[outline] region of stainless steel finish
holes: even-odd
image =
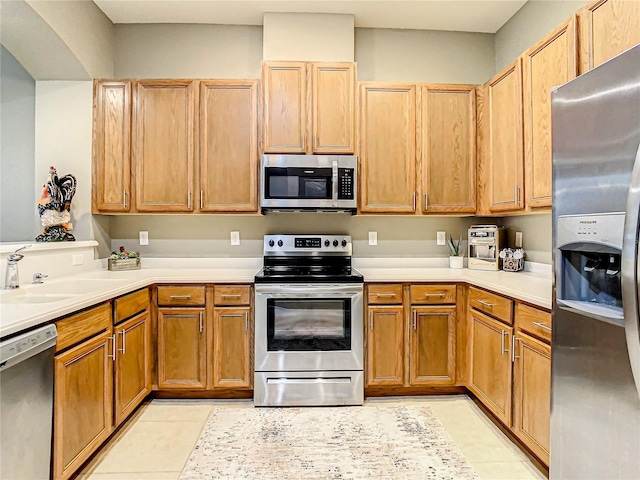
[[[638,230],[639,198],[638,147],[640,143],[640,45],[628,51],[556,89],[552,92],[554,290],[552,336],[553,341],[550,470],[550,480],[640,479],[640,398],[637,374],[640,364],[638,350]],[[563,286],[557,282],[562,278],[563,254],[560,248],[571,251],[586,251],[597,248],[613,248],[622,239],[621,254],[622,314],[620,319],[608,318],[606,311],[590,311],[583,305],[568,305],[562,298]],[[586,219],[591,215],[600,227],[610,220],[611,226],[595,228],[596,234],[583,230],[581,242],[567,243],[567,232],[575,231],[575,217]],[[619,228],[620,214],[625,220]]]
[[[0,457],[0,474],[3,479],[35,480],[50,479],[53,405],[54,348],[56,343],[57,333],[54,325],[49,325],[27,333],[0,342],[0,443],[2,450]]]
[[[479,303],[487,307],[491,308],[496,304],[493,304],[483,300],[478,300],[478,304]]]
[[[199,332],[202,333],[203,331],[203,314],[201,311],[199,314]]]
[[[415,212],[416,208],[416,199],[417,195],[415,191],[413,194],[413,209]]]
[[[221,296],[224,298],[240,298],[241,296],[241,294],[222,294]]]
[[[187,295],[170,295],[170,299],[190,299],[191,297],[191,295],[189,294]]]
[[[505,335],[508,335],[508,332],[503,330],[501,330],[501,354],[503,355],[510,352],[505,347],[506,344],[505,339]]]
[[[249,326],[248,325],[248,315],[245,311],[244,317],[245,321],[245,331],[248,331]]]
[[[191,209],[192,202],[191,201],[191,191],[188,191],[188,209]]]
[[[314,133],[313,138],[313,149],[317,148],[317,133]]]
[[[445,294],[443,293],[425,293],[424,296],[427,297],[445,297]]]
[[[376,296],[379,297],[383,298],[390,297],[396,297],[396,294],[394,293],[377,293]]]
[[[44,283],[43,280],[44,278],[48,278],[48,275],[40,273],[34,273],[32,280],[32,284],[40,284]]]
[[[352,256],[352,240],[351,236],[345,235],[264,235],[263,248],[264,256],[328,256],[333,255],[348,256]],[[295,248],[295,239],[306,239],[309,238],[320,238],[321,248]],[[346,241],[346,245],[342,247],[342,241]],[[333,246],[334,241],[338,242],[337,246]],[[329,246],[325,245],[325,241],[329,241]],[[273,247],[269,244],[273,240]],[[281,240],[282,246],[278,245]]]
[[[373,330],[374,326],[373,311],[370,311],[369,316],[370,330]]]
[[[123,190],[123,205],[124,209],[127,209],[127,191],[125,190]]]
[[[413,315],[413,329],[416,330],[417,328],[417,312],[418,311],[414,310]]]
[[[332,165],[332,206],[337,208],[338,204],[338,164],[337,160],[333,160]]]
[[[204,208],[204,194],[203,190],[200,190],[200,207],[201,209]]]
[[[533,322],[533,325],[535,325],[547,331],[552,332],[552,328],[551,328],[547,326],[542,323],[538,322]]]
[[[313,399],[313,405],[330,405],[334,406],[353,405],[362,405],[364,400],[364,384],[363,371],[320,371],[309,372],[290,371],[274,372],[256,372],[254,386],[254,402],[256,406],[302,406],[309,405],[309,399]]]
[[[126,339],[126,330],[123,329],[121,332],[119,332],[122,336],[122,349],[118,349],[118,351],[124,355],[126,351],[126,345],[125,347]]]
[[[506,244],[506,228],[493,225],[473,225],[468,230],[468,268],[479,270],[499,270],[501,267],[501,260],[499,256],[500,251]]]
[[[427,210],[428,208],[428,195],[429,194],[425,193],[425,200],[424,209]]]
[[[515,362],[517,358],[518,359],[521,357],[518,355],[516,355],[516,342],[520,341],[521,340],[517,338],[516,335],[513,335],[512,338],[512,362]]]
[[[111,342],[111,348],[112,352],[111,355],[107,354],[107,358],[111,358],[114,362],[115,361],[116,355],[116,335],[114,334],[110,337],[109,338]]]
[[[26,245],[20,248],[19,248],[7,257],[7,264],[5,278],[5,284],[4,289],[15,289],[19,288],[19,272],[17,263],[24,258],[24,255],[17,253],[19,252],[31,246],[32,245]]]

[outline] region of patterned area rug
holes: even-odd
[[[383,406],[292,408],[268,408],[226,407],[214,409],[179,479],[321,479],[344,480],[367,479],[418,479],[475,480],[479,478],[432,411],[428,406]]]

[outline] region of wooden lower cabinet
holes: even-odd
[[[456,306],[422,307],[412,307],[410,336],[409,383],[413,385],[454,385],[456,380],[455,376],[456,320]]]
[[[400,386],[404,384],[404,308],[400,306],[380,306],[368,307],[368,313],[369,329],[367,339],[367,365],[366,382],[367,386]]]
[[[250,333],[251,307],[214,307],[214,350],[213,373],[213,388],[252,388],[253,373],[250,367],[250,360],[252,351],[250,347]]]
[[[150,323],[149,312],[144,312],[114,327],[116,346],[114,399],[114,409],[115,427],[119,426],[135,409],[144,399],[151,390],[150,357]]]
[[[507,426],[511,426],[512,363],[511,354],[511,338],[513,334],[513,328],[476,311],[470,308],[471,337],[470,356],[469,388],[493,414]]]
[[[545,464],[549,465],[550,411],[551,360],[551,346],[518,331],[515,337],[514,376],[514,431],[520,440],[536,454]]]
[[[206,389],[206,310],[202,308],[159,308],[157,312],[158,360],[158,386],[162,389]]]
[[[113,430],[112,409],[113,381],[113,338],[110,331],[99,335],[55,357],[54,417],[53,462],[53,478],[57,480],[65,480],[71,477],[75,472],[109,436]]]

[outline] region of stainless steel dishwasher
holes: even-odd
[[[54,349],[56,344],[57,334],[55,325],[48,325],[8,339],[0,342],[0,477],[4,480],[45,480],[50,478],[51,451],[52,444]]]

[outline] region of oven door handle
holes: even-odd
[[[337,208],[338,205],[338,164],[337,160],[333,160],[332,163],[332,205]]]
[[[312,293],[304,294],[306,293],[291,292],[293,293],[261,294],[257,294],[268,298],[288,298],[292,299],[301,298],[316,298],[320,299],[329,298],[351,298],[361,294],[356,292],[352,293],[330,293],[332,292],[310,294]]]

